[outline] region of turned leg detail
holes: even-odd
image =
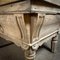
[[[57,36],[53,37],[51,43],[51,50],[54,54],[56,51],[57,47],[58,37],[58,33]]]
[[[35,50],[31,47],[30,46],[28,50],[25,50],[25,60],[35,60],[36,52],[36,50]]]

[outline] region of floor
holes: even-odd
[[[24,60],[25,59],[24,56],[23,50],[19,47],[18,47],[14,44],[10,42],[8,42],[5,40],[1,38],[0,39],[0,60]],[[60,60],[60,39],[57,46],[57,50],[56,53],[51,53],[50,48],[49,50],[50,46],[50,41],[48,44],[49,48],[44,45],[41,47],[39,47],[38,51],[37,49],[37,54],[35,60]],[[60,37],[60,36],[59,35],[59,37]],[[46,45],[47,45],[47,44],[46,43]]]

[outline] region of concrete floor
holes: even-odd
[[[23,50],[19,47],[12,43],[8,42],[5,40],[0,38],[0,60],[24,60],[25,59],[24,56]],[[57,52],[55,53],[51,53],[47,47],[43,46],[38,49],[37,54],[35,60],[60,60],[60,40],[59,40],[57,48]],[[60,36],[59,35],[59,37],[60,37]],[[50,45],[50,42],[49,43]],[[49,45],[49,47],[50,47],[50,46]]]

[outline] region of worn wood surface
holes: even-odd
[[[40,32],[40,38],[41,38],[46,35],[50,34],[52,32],[59,29],[59,23],[60,23],[58,18],[57,20],[57,15],[46,15],[45,18],[43,25]]]
[[[18,1],[18,0],[0,0],[0,5],[4,5],[10,3]],[[23,0],[20,0],[21,1]]]
[[[39,39],[45,36],[46,35],[47,35],[53,32],[58,29],[59,29],[59,20],[57,15],[48,15],[38,14],[34,13],[36,14],[32,14],[26,13],[28,14],[19,14],[5,15],[0,15],[0,33],[1,33],[13,39],[10,41],[17,43],[15,44],[21,45],[21,41],[24,46],[24,42],[28,44],[36,42],[38,39],[35,38],[39,38]]]
[[[59,29],[60,25],[59,27],[60,21],[59,22],[60,18],[60,15],[57,15],[57,13],[60,13],[60,11],[59,7],[55,7],[55,4],[54,6],[50,5],[48,7],[48,4],[44,3],[43,4],[40,2],[42,4],[36,4],[38,3],[30,5],[30,2],[28,1],[23,1],[25,2],[21,2],[7,5],[3,6],[0,7],[0,36],[5,39],[13,42],[18,46],[21,46],[22,49],[24,49],[25,53],[26,60],[34,60],[35,54],[36,54],[36,50],[37,50],[40,45],[41,47],[41,45],[57,35],[57,33],[59,30]]]
[[[25,12],[29,12],[30,10],[30,2],[28,1],[25,1],[21,2],[10,4],[2,6],[0,6],[0,13],[18,13]]]
[[[44,0],[53,4],[55,4],[59,6],[60,6],[60,0]]]
[[[18,26],[16,22],[16,17],[13,15],[0,15],[0,33],[1,33],[8,36],[9,37],[14,38],[12,39],[20,40],[21,38],[21,34],[19,30]],[[13,16],[13,17],[12,18],[12,16]],[[17,42],[18,42],[18,41],[17,40]]]

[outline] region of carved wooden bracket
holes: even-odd
[[[44,15],[42,14],[35,14],[33,15],[32,13],[28,13],[26,14],[15,14],[17,24],[19,29],[21,33],[21,39],[22,43],[21,44],[24,49],[28,49],[30,47],[30,43],[31,45],[32,43],[37,41],[39,37],[39,33],[44,21]],[[37,39],[36,40],[36,38],[37,38]]]

